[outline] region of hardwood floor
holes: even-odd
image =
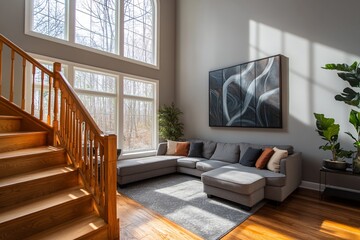
[[[319,199],[318,192],[303,189],[299,189],[294,193],[284,202],[279,206],[268,203],[243,223],[225,236],[223,239],[229,240],[262,239],[339,239],[360,240],[360,203],[335,199]],[[158,214],[144,207],[131,199],[120,195],[117,196],[118,214],[120,221],[120,240],[135,239],[202,239]]]

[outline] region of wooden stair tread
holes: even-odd
[[[0,139],[3,138],[14,137],[18,136],[31,135],[41,135],[48,134],[48,132],[44,131],[25,132],[25,131],[23,132],[16,132],[4,133],[0,133]]]
[[[51,146],[40,146],[42,147],[38,147],[23,149],[12,151],[4,152],[0,152],[0,160],[3,159],[8,158],[12,158],[26,156],[40,154],[44,154],[52,152],[56,152],[63,151],[65,150],[62,148]]]
[[[89,214],[57,226],[25,239],[27,240],[34,239],[45,240],[49,239],[50,240],[71,239],[75,239],[90,233],[103,227],[107,226],[104,220],[95,214]]]
[[[13,120],[11,119],[16,120],[20,120],[23,118],[19,116],[2,115],[0,115],[0,121],[2,119]]]
[[[44,178],[61,174],[69,172],[77,171],[74,167],[64,164],[63,164],[59,166],[42,169],[35,171],[21,174],[8,177],[0,179],[0,188],[3,187],[25,182],[42,178]]]
[[[20,203],[13,206],[1,209],[0,214],[0,224],[12,220],[17,219],[21,217],[53,207],[58,205],[63,204],[85,197],[90,197],[90,193],[83,188],[75,187],[76,188],[71,188],[60,191],[40,198],[29,200],[30,201]]]

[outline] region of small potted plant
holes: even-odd
[[[158,112],[159,122],[159,133],[160,137],[164,140],[169,140],[176,141],[180,139],[183,135],[183,123],[181,123],[179,118],[182,114],[182,112],[176,107],[174,103],[173,103],[169,106],[165,105],[161,107],[160,108]]]
[[[350,158],[354,152],[344,150],[340,147],[340,143],[338,139],[340,128],[339,124],[336,124],[334,118],[325,118],[324,114],[320,114],[314,113],[316,120],[316,125],[318,134],[322,137],[322,139],[326,141],[326,144],[319,146],[319,148],[325,151],[329,150],[332,154],[332,159],[325,159],[323,162],[323,166],[327,168],[339,170],[344,170],[347,168],[347,164],[344,158]]]

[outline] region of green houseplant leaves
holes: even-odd
[[[343,92],[335,96],[335,100],[344,102],[344,103],[355,107],[360,108],[360,94],[358,90],[360,87],[360,67],[359,63],[355,61],[352,65],[344,64],[326,64],[322,69],[331,70],[336,70],[338,77],[349,83],[350,87],[343,88]],[[357,137],[349,132],[345,133],[350,136],[357,151],[357,155],[353,160],[353,171],[359,174],[360,170],[360,114],[358,111],[351,109],[349,116],[349,121],[355,129]],[[319,135],[325,138],[323,132],[318,131]],[[328,131],[332,131],[336,132],[335,129]],[[322,120],[317,119],[317,122]],[[318,123],[317,124],[317,128],[319,128]],[[347,152],[353,152],[351,151],[344,151]],[[330,121],[328,124],[332,123]],[[347,154],[344,155],[347,157]]]
[[[182,112],[176,107],[174,103],[173,103],[169,106],[165,105],[159,108],[158,114],[159,122],[159,136],[165,140],[171,140],[176,141],[180,139],[183,135],[183,123],[181,123],[179,118],[182,114]]]

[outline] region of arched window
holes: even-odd
[[[156,55],[157,7],[157,0],[52,0],[27,0],[26,3],[26,33],[35,36],[81,48],[106,54],[116,55],[122,57],[153,65],[157,65]]]

